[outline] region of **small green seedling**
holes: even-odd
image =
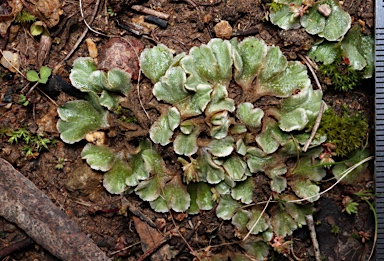
[[[336,235],[340,233],[340,228],[336,225],[332,225],[331,229],[331,233],[332,233]]]
[[[19,128],[18,130],[7,130],[7,131],[6,135],[10,137],[7,141],[12,144],[14,143],[18,144],[21,141],[25,144],[22,150],[27,159],[37,158],[37,155],[38,157],[40,151],[44,149],[49,149],[48,145],[52,145],[56,143],[56,139],[50,139],[38,134],[34,134],[30,133],[27,129],[23,128]]]
[[[25,95],[21,94],[20,93],[18,104],[22,105],[23,106],[27,106],[29,104],[29,100],[27,99]]]
[[[113,17],[117,15],[117,13],[113,10],[114,9],[110,6],[107,7],[107,12],[110,17]]]
[[[36,84],[40,83],[45,84],[47,83],[48,79],[51,75],[51,70],[50,68],[46,66],[42,66],[39,71],[39,73],[34,70],[31,70],[27,71],[26,76],[28,81],[32,82],[36,82]]]
[[[349,214],[357,214],[358,212],[357,208],[359,204],[358,202],[353,201],[353,199],[347,196],[343,199],[343,203],[345,207],[344,207],[343,211],[347,212]]]
[[[22,11],[18,13],[15,19],[15,22],[18,23],[27,23],[34,22],[36,19],[36,17],[28,12],[26,11]]]
[[[55,169],[59,170],[63,169],[66,161],[66,159],[59,157],[57,160],[57,164],[55,165]]]
[[[21,128],[15,131],[13,129],[11,132],[7,134],[10,138],[9,137],[8,142],[12,144],[13,143],[15,142],[17,144],[19,140],[20,139],[24,140],[27,144],[31,141],[31,136],[29,132],[25,128]]]

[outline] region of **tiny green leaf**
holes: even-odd
[[[103,185],[109,193],[114,194],[118,194],[123,193],[126,187],[126,183],[125,182],[127,177],[132,171],[131,167],[129,166],[127,162],[126,162],[120,158],[118,158],[115,162],[113,166],[109,171],[104,174]]]
[[[285,202],[284,203],[285,211],[290,214],[293,219],[299,224],[302,225],[306,225],[306,220],[305,216],[313,213],[314,209],[313,205],[311,204],[302,205],[293,203]]]
[[[104,106],[105,107],[109,110],[113,110],[117,108],[122,99],[122,97],[118,95],[112,93],[106,92],[108,91],[103,90],[99,98],[100,105]]]
[[[297,224],[293,218],[286,212],[282,210],[279,206],[275,206],[271,211],[271,216],[270,221],[273,228],[273,230],[277,236],[283,236],[292,235],[293,231],[297,229]]]
[[[263,130],[260,134],[256,136],[256,141],[259,146],[265,153],[269,154],[273,153],[279,148],[280,144],[286,143],[284,142],[289,139],[289,135],[285,133],[282,132],[279,128],[277,124],[273,119],[269,118],[267,118],[264,122]]]
[[[324,29],[326,24],[326,17],[324,16],[319,12],[318,11],[318,6],[321,4],[315,4],[315,5],[309,8],[307,13],[306,13],[301,17],[300,21],[301,25],[305,28],[307,33],[314,35],[321,33]],[[323,2],[320,3],[323,4]]]
[[[232,47],[229,41],[216,38],[212,40],[206,45],[204,44],[199,47],[192,47],[188,55],[181,60],[181,63],[186,72],[191,75],[187,82],[188,88],[193,90],[198,84],[206,82],[227,84],[232,76]]]
[[[214,190],[220,194],[222,195],[229,194],[230,194],[231,190],[231,189],[228,185],[228,184],[223,181],[224,182],[221,182],[215,185]]]
[[[225,160],[223,164],[223,166],[226,172],[231,178],[234,181],[239,181],[243,180],[243,176],[245,175],[245,171],[247,167],[246,162],[245,162],[239,157],[235,155],[232,155],[232,156]]]
[[[99,92],[102,89],[94,87],[90,84],[89,79],[89,78],[92,73],[93,72],[97,70],[96,66],[92,60],[93,59],[89,58],[80,57],[75,60],[69,77],[71,82],[74,87],[82,91],[86,92],[95,91]]]
[[[279,193],[280,193],[285,190],[287,186],[287,182],[285,178],[286,177],[282,177],[287,171],[287,169],[284,163],[280,163],[280,164],[274,166],[273,168],[266,170],[266,174],[272,179],[271,182],[271,189],[276,192]]]
[[[160,78],[166,73],[171,64],[173,59],[173,55],[169,48],[162,44],[160,44],[152,48],[143,50],[141,54],[139,59],[140,67],[146,77],[148,78],[154,83],[158,82]]]
[[[251,218],[251,214],[249,211],[242,209],[236,212],[236,214],[232,217],[232,221],[231,222],[236,228],[240,233],[246,234],[248,231],[246,226],[249,221],[250,216]]]
[[[269,218],[267,214],[264,212],[262,215],[262,210],[258,207],[253,207],[251,211],[251,217],[249,221],[246,226],[248,230],[253,231],[250,233],[255,235],[268,229],[269,227]]]
[[[109,127],[107,119],[108,112],[105,111],[103,112],[96,110],[88,101],[80,100],[74,100],[76,101],[71,101],[58,108],[58,113],[60,118],[57,124],[57,129],[61,134],[60,136],[63,141],[67,143],[72,144],[84,138],[87,133],[91,131],[95,131],[102,128]]]
[[[253,37],[249,37],[240,42],[237,46],[237,51],[240,57],[235,65],[235,79],[238,84],[244,89],[249,89],[253,81],[258,74],[263,64],[268,49],[266,44],[261,40],[257,39]]]
[[[328,18],[326,19],[326,23],[324,29],[321,33],[317,34],[321,37],[323,37],[329,41],[336,41],[338,40],[347,33],[351,26],[351,19],[350,15],[341,8],[336,0],[327,0],[326,3],[329,4],[332,9],[332,11]]]
[[[26,76],[28,81],[32,82],[36,82],[39,81],[40,78],[39,77],[38,73],[34,70],[29,70],[28,72],[27,70]]]
[[[109,147],[103,146],[97,146],[90,143],[88,143],[83,149],[81,153],[82,160],[83,159],[85,159],[87,163],[91,168],[96,170],[107,171],[111,169],[115,160],[115,154]]]
[[[259,76],[259,80],[266,83],[270,81],[275,77],[283,72],[286,68],[288,64],[287,60],[283,54],[279,47],[274,46],[270,46],[267,48],[267,52],[262,69],[260,72]]]
[[[319,199],[320,197],[320,188],[312,182],[309,180],[298,179],[290,182],[289,183],[292,189],[295,193],[295,194],[301,198],[305,198],[308,202],[313,202]]]
[[[176,137],[173,143],[175,153],[179,154],[180,155],[190,156],[196,153],[198,149],[197,140],[197,138],[200,132],[199,129],[198,125],[194,125],[192,130],[189,134],[179,133]],[[186,121],[181,124],[186,124]],[[187,121],[192,123],[194,122],[192,121]]]
[[[43,33],[44,29],[43,25],[42,27],[42,23],[41,21],[37,21],[33,23],[30,27],[30,31],[31,35],[36,36],[37,36]]]
[[[245,204],[249,204],[253,201],[253,197],[254,193],[255,185],[254,181],[250,178],[249,178],[244,181],[237,184],[232,190],[231,195],[234,199],[239,200],[243,203]]]
[[[39,71],[40,76],[39,83],[45,84],[46,82],[47,84],[48,79],[51,75],[51,71],[52,71],[50,68],[46,66],[42,66]]]
[[[365,150],[361,150],[360,149],[353,151],[346,156],[350,159],[347,163],[335,165],[332,170],[333,174],[336,178],[338,180],[344,175],[346,170],[352,165],[356,164],[360,161],[366,158],[370,155],[369,151]],[[363,176],[369,165],[367,162],[361,165],[360,165],[353,170],[345,177],[340,181],[343,184],[353,185],[363,178]]]
[[[234,139],[231,137],[226,137],[224,138],[219,140],[215,139],[210,142],[207,147],[208,151],[209,151],[213,154],[212,155],[219,157],[223,157],[227,156],[231,154],[234,148]]]
[[[219,166],[213,162],[213,161],[210,154],[203,149],[201,150],[200,151],[201,155],[197,158],[198,170],[199,176],[204,177],[204,180],[211,184],[216,184],[223,180],[224,178],[224,169]]]
[[[113,68],[107,72],[108,84],[106,84],[105,88],[111,91],[121,92],[122,94],[127,95],[127,94],[132,87],[131,80],[131,75],[125,71],[121,69],[117,68]]]
[[[281,107],[278,118],[279,118],[279,127],[284,131],[289,132],[295,130],[300,130],[304,129],[308,122],[315,120],[319,112],[322,101],[322,90],[314,90],[311,88],[305,88],[298,93],[287,98],[282,101]]]
[[[348,33],[343,40],[341,45],[341,49],[342,49],[345,56],[346,57],[348,57],[349,61],[349,66],[353,68],[355,70],[362,70],[367,64],[367,62],[365,58],[361,52],[360,49],[362,38],[361,40],[362,35],[360,31],[360,27],[358,26],[354,26]]]
[[[235,200],[229,195],[221,195],[219,203],[216,209],[216,213],[217,217],[221,218],[225,220],[230,220],[233,216],[237,210],[242,205]]]
[[[210,116],[218,112],[225,111],[233,112],[235,109],[235,104],[233,99],[228,98],[228,93],[226,87],[223,85],[219,84],[215,86],[211,95],[211,100],[207,107],[205,111],[206,115]]]
[[[308,179],[314,181],[319,181],[323,179],[325,177],[326,173],[325,169],[321,166],[315,166],[321,163],[318,159],[317,159],[313,161],[312,158],[308,157],[304,157],[299,160],[299,161],[296,166],[296,167],[293,171],[294,176],[295,178]]]
[[[149,203],[155,211],[164,213],[169,211],[168,207],[173,210],[177,212],[181,212],[185,211],[189,208],[190,204],[190,196],[185,187],[181,183],[177,183],[172,181],[165,185],[163,189],[164,197],[159,197],[155,200]]]
[[[212,138],[217,139],[222,139],[226,137],[227,137],[228,132],[230,124],[231,124],[231,120],[229,119],[227,111],[217,113],[211,117],[211,122],[214,126],[213,125],[210,129],[210,134]]]
[[[146,169],[144,160],[142,158],[141,153],[134,155],[129,158],[129,162],[132,167],[132,172],[128,174],[125,181],[128,186],[135,186],[142,180],[146,180],[149,176],[149,171]]]
[[[153,178],[145,180],[139,183],[135,190],[136,194],[143,200],[148,201],[153,201],[157,199],[160,195],[162,186],[163,186],[157,177],[153,177]]]
[[[294,93],[303,89],[310,87],[311,84],[307,74],[306,66],[296,61],[289,61],[287,67],[281,73],[277,70],[271,70],[276,73],[276,77],[270,73],[265,73],[265,76],[260,75],[260,82],[256,87],[256,91],[259,96],[270,95],[283,98],[284,97],[289,97]],[[261,73],[266,71],[265,67]],[[269,59],[276,59],[274,56]]]
[[[264,114],[263,110],[254,107],[251,103],[247,102],[248,103],[243,103],[238,105],[236,115],[239,118],[241,122],[248,126],[252,128],[256,128],[261,126],[261,119],[263,118]]]
[[[291,5],[297,8],[302,5],[301,0],[293,0],[288,2],[289,4],[284,3],[284,5],[276,11],[277,10],[270,10],[270,18],[272,23],[276,25],[285,30],[296,29],[300,28],[300,23],[298,18],[299,17],[292,13],[290,9]]]
[[[192,183],[188,184],[187,188],[189,195],[190,193],[191,201],[190,208],[188,209],[188,213],[193,214],[197,214],[201,210],[211,210],[213,207],[213,205],[211,187],[206,183],[201,182],[197,183]]]
[[[175,107],[171,107],[166,113],[162,114],[152,126],[149,132],[151,140],[156,143],[158,144],[158,143],[164,146],[170,143],[170,138],[172,137],[174,129],[179,125],[180,117],[180,115],[178,111]]]
[[[167,103],[173,104],[174,105],[182,101],[191,95],[184,87],[186,79],[186,75],[184,71],[183,71],[181,67],[172,67],[167,71],[165,75],[160,78],[160,81],[155,84],[153,90],[153,94],[156,96],[157,100],[161,100]]]
[[[258,148],[253,147],[252,149],[247,151],[247,158],[248,156],[247,164],[251,172],[254,173],[260,172],[265,170],[266,166],[267,166],[274,162],[274,158],[271,156],[266,156],[268,155]]]
[[[88,81],[88,86],[90,89],[91,90],[97,93],[101,92],[107,85],[107,73],[103,71],[99,70],[95,70],[97,71],[93,71],[89,76]]]
[[[326,42],[322,42],[321,44],[312,46],[312,48],[308,54],[309,57],[317,62],[321,62],[326,65],[332,64],[335,60],[337,56],[338,52],[338,45],[334,43]]]
[[[183,100],[176,104],[175,105],[179,110],[182,117],[186,118],[187,117],[191,117],[199,115],[204,111],[209,102],[211,98],[212,86],[209,84],[201,84],[196,87],[196,92],[191,94]]]
[[[241,246],[246,252],[248,254],[255,258],[258,261],[263,261],[268,256],[270,247],[267,243],[261,240],[260,241],[250,240],[246,240],[248,241],[243,241],[241,242]]]

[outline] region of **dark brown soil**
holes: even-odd
[[[18,104],[21,94],[26,94],[32,86],[18,74],[0,66],[0,128],[14,129],[24,128],[33,133],[45,133],[46,137],[57,141],[55,146],[49,145],[49,150],[45,149],[28,159],[23,152],[24,142],[9,144],[7,136],[0,136],[0,157],[9,162],[44,193],[72,220],[76,222],[84,233],[103,251],[114,260],[138,260],[149,248],[139,243],[148,242],[149,221],[154,222],[158,229],[151,232],[153,243],[163,241],[162,251],[152,255],[151,260],[167,260],[170,254],[175,256],[173,260],[193,260],[195,252],[208,261],[210,255],[241,252],[231,224],[217,218],[214,210],[191,216],[178,213],[159,214],[151,210],[148,203],[142,201],[135,195],[114,196],[107,193],[101,183],[102,175],[94,173],[80,157],[80,152],[86,143],[82,142],[71,145],[62,142],[56,129],[57,116],[56,105],[37,89],[28,94],[30,105],[24,106]],[[161,42],[177,53],[186,52],[192,47],[206,43],[215,36],[214,25],[223,20],[227,20],[233,29],[233,35],[241,37],[252,35],[262,39],[269,45],[278,45],[289,59],[298,60],[298,54],[306,54],[316,39],[302,30],[282,31],[265,19],[268,8],[265,0],[205,1],[177,0],[124,1],[100,1],[92,28],[109,36],[129,36],[128,41],[137,41],[147,48]],[[321,253],[325,260],[366,260],[373,246],[374,220],[368,205],[363,201],[359,202],[358,214],[349,215],[343,212],[343,198],[363,189],[373,189],[372,171],[364,174],[364,181],[354,186],[337,186],[316,203],[316,212],[314,216]],[[68,77],[74,58],[89,56],[86,42],[82,41],[70,58],[64,60],[86,28],[81,18],[78,2],[63,1],[59,24],[48,29],[54,42],[44,62],[62,81],[59,86],[69,82]],[[151,122],[155,121],[159,114],[149,80],[141,78],[140,85],[136,89],[136,83],[128,99],[121,105],[129,110],[128,117],[135,116],[139,121],[124,125],[126,135],[119,133],[119,128],[113,128],[108,134],[111,145],[130,148],[135,138],[147,135]],[[327,104],[337,110],[345,103],[351,110],[362,111],[369,120],[372,132],[374,115],[373,106],[373,83],[367,80],[362,86],[348,93],[341,93],[330,90],[325,91],[324,98]],[[15,39],[11,42],[7,35],[3,36],[4,50],[18,51],[21,61],[20,69],[23,73],[31,69],[38,69],[40,38],[29,35],[29,24],[22,23]],[[130,7],[134,4],[141,5],[170,15],[167,28],[147,28],[136,35],[124,29],[135,19],[143,15]],[[306,225],[292,235],[293,246],[286,258],[274,252],[269,260],[314,260],[312,245]],[[351,14],[355,23],[365,24],[364,32],[373,33],[374,4],[372,0],[346,0],[342,7]],[[2,260],[59,260],[37,244],[31,242],[28,246],[4,256]],[[28,237],[20,228],[0,217],[0,251]],[[75,93],[51,90],[41,86],[46,94],[50,96],[59,106],[74,98]],[[105,36],[88,31],[86,37],[94,41],[99,51],[104,49],[110,39]],[[170,152],[162,148],[158,148],[169,167],[180,172],[181,166],[176,164]],[[84,0],[82,3],[86,19],[90,20],[97,1]],[[139,104],[138,89],[143,104],[150,117],[150,122]],[[56,169],[59,159],[65,159],[63,169]],[[110,6],[117,16],[110,16],[105,12]],[[330,181],[321,184],[322,190],[332,185]],[[336,225],[339,229],[339,233],[331,233]],[[368,235],[366,240],[362,240],[361,233]],[[260,180],[259,184],[266,184],[269,180]],[[172,223],[171,215],[176,219]],[[80,180],[79,175],[87,181]],[[2,2],[1,8],[7,4]],[[119,211],[124,207],[127,211]],[[48,3],[40,0],[43,5]],[[229,94],[236,96],[236,92]]]

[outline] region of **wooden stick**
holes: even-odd
[[[8,162],[0,158],[0,215],[9,221],[14,223],[26,232],[28,236],[59,259],[66,261],[79,260],[84,260],[105,261],[109,260],[105,253],[98,248],[94,242],[81,231],[79,226],[62,212],[50,199],[29,180],[19,172]]]
[[[20,250],[32,244],[33,244],[33,240],[31,238],[27,237],[26,238],[11,245],[0,249],[0,258],[3,258],[10,255],[15,252]]]
[[[315,123],[313,127],[309,138],[306,142],[303,148],[303,152],[306,152],[317,131],[319,127],[322,118],[323,112],[324,114],[325,102],[323,101],[322,100],[318,116],[317,117]]]
[[[134,5],[130,7],[136,11],[141,12],[146,14],[155,16],[163,19],[168,20],[170,15],[165,13],[154,10],[140,5]]]
[[[301,55],[302,54],[298,54],[298,55],[304,62],[307,66],[311,72],[313,77],[314,77],[316,84],[318,88],[318,89],[322,90],[321,85],[315,72],[313,68],[312,67],[311,63],[309,61],[310,59]]]
[[[305,216],[308,227],[310,231],[310,235],[312,242],[314,250],[315,258],[316,261],[320,261],[322,260],[321,258],[319,246],[317,239],[316,233],[314,225],[312,213],[311,215],[307,215]]]

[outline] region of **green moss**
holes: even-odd
[[[329,109],[324,114],[321,121],[320,126],[317,132],[322,135],[327,135],[327,142],[333,143],[336,147],[334,152],[339,156],[346,156],[350,152],[360,147],[367,135],[367,130],[368,126],[366,118],[360,113],[357,113],[353,115],[349,115],[347,111],[344,111],[341,116],[336,115],[333,110]]]
[[[324,77],[325,82],[333,86],[336,90],[343,91],[348,91],[352,90],[361,83],[364,78],[364,70],[357,70],[352,67],[350,59],[347,57],[345,51],[344,53],[341,44],[337,44],[332,47],[333,49],[332,54],[328,55],[335,55],[331,59],[331,63],[324,62],[319,65],[319,70],[320,74]],[[315,58],[316,62],[318,60]]]
[[[29,23],[30,22],[34,22],[36,19],[36,17],[28,12],[27,11],[23,11],[19,13],[18,13],[15,19],[16,24],[17,23],[21,23],[25,22]]]
[[[129,110],[124,108],[120,105],[119,105],[114,112],[118,117],[119,115],[119,120],[124,123],[137,123],[138,121],[137,117],[133,116],[133,113]]]
[[[319,66],[320,73],[325,77],[329,78],[331,84],[337,90],[344,91],[348,91],[354,89],[363,79],[363,72],[352,69],[348,64],[347,60],[344,62],[340,56],[338,60],[337,58],[332,64],[327,65],[323,64]]]
[[[284,5],[279,3],[273,2],[269,3],[267,3],[267,6],[269,6],[269,9],[272,11],[276,12],[282,8],[283,6]]]

